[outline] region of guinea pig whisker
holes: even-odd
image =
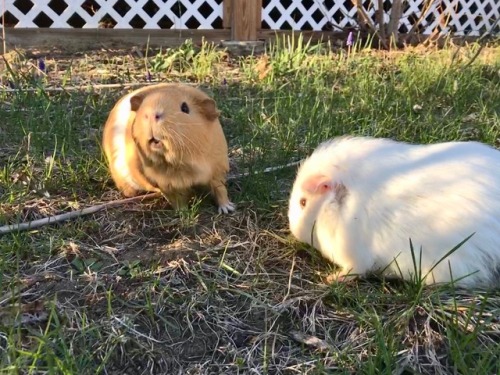
[[[175,149],[178,149],[183,152],[187,152],[189,156],[194,156],[196,150],[199,149],[199,146],[195,141],[184,134],[172,129],[171,132],[176,136],[172,137],[172,142],[176,142],[178,147]]]
[[[170,129],[170,130],[167,137],[168,141],[170,144],[170,151],[172,151],[176,154],[175,158],[179,160],[183,160],[183,154],[185,151],[186,147],[185,143],[182,139],[182,135],[172,129]]]

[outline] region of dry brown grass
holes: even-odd
[[[228,373],[317,373],[336,371],[356,373],[369,361],[373,370],[401,373],[408,368],[423,374],[450,373],[455,366],[450,357],[452,335],[462,331],[471,334],[471,344],[479,352],[498,345],[500,326],[500,299],[491,296],[486,302],[481,293],[456,294],[450,291],[427,290],[419,302],[403,285],[370,280],[353,282],[345,285],[329,285],[324,282],[330,270],[322,262],[289,242],[284,214],[256,212],[250,207],[243,207],[233,216],[213,216],[209,208],[188,222],[173,216],[161,200],[150,204],[136,204],[106,212],[80,223],[65,224],[65,230],[74,234],[65,238],[58,227],[31,234],[25,244],[32,249],[44,246],[51,237],[58,236],[62,244],[51,255],[21,265],[15,283],[10,283],[22,312],[12,306],[11,296],[1,295],[2,306],[11,306],[10,313],[3,313],[3,324],[22,327],[18,343],[27,349],[36,346],[29,331],[57,324],[73,356],[86,358],[109,373],[190,373],[197,374]],[[86,268],[75,260],[86,261]]]

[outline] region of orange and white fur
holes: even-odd
[[[451,142],[428,145],[414,145],[390,140],[364,137],[341,137],[321,144],[299,168],[291,194],[288,213],[291,232],[296,238],[317,248],[328,259],[341,267],[341,277],[348,273],[359,274],[387,268],[386,272],[409,279],[415,276],[415,268],[410,249],[409,238],[413,244],[418,269],[421,248],[421,275],[427,274],[438,261],[457,245],[473,233],[472,237],[433,269],[426,282],[447,282],[453,279],[463,286],[500,286],[500,151],[478,142]]]
[[[145,192],[162,192],[175,209],[186,205],[191,195],[191,189],[196,186],[209,186],[217,204],[220,214],[236,210],[234,204],[229,200],[225,182],[229,167],[227,143],[219,119],[219,112],[213,99],[199,89],[183,84],[170,84],[166,83],[140,88],[122,97],[113,108],[104,127],[103,146],[113,180],[124,196],[129,197]]]

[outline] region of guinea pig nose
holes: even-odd
[[[161,148],[162,145],[161,141],[153,137],[149,139],[149,143],[152,148]]]

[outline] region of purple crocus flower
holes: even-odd
[[[46,66],[44,61],[41,57],[39,60],[38,58],[38,68],[41,72],[46,73]]]
[[[353,44],[353,32],[351,32],[353,31],[349,32],[346,43],[347,46],[352,46]]]
[[[147,73],[146,78],[148,82],[151,82],[152,78],[152,76],[149,70],[147,70]]]

